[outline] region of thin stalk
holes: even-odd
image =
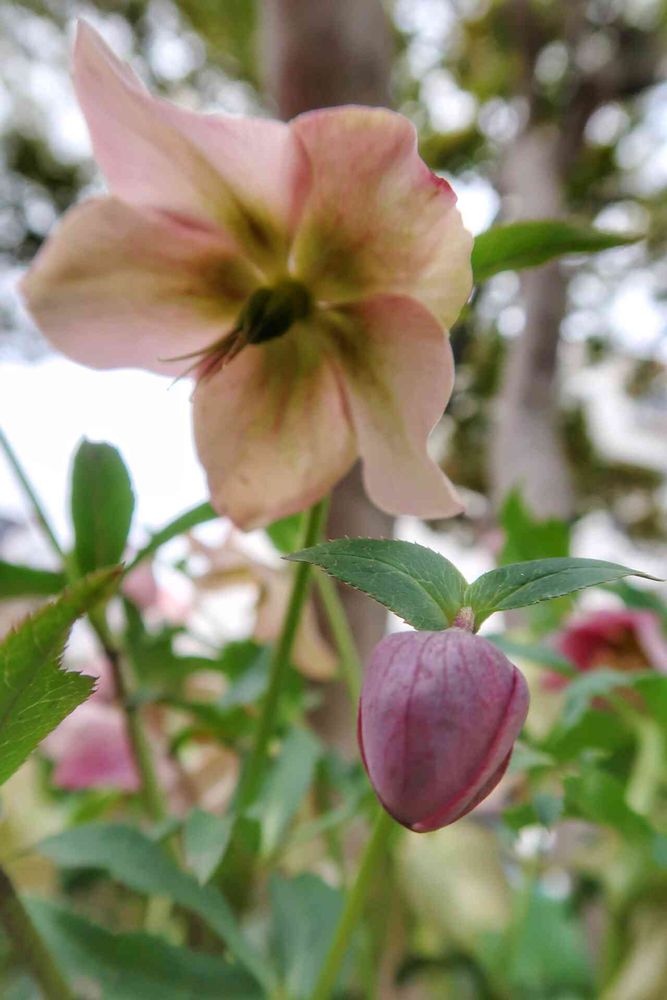
[[[269,670],[269,682],[255,736],[255,741],[242,774],[236,797],[236,807],[241,810],[251,803],[259,789],[266,761],[268,744],[273,733],[280,697],[287,674],[294,641],[307,594],[309,581],[312,568],[310,564],[299,562],[294,565],[292,588],[280,635],[273,649]],[[313,546],[319,540],[328,508],[328,499],[313,506],[307,514],[301,547]]]
[[[140,708],[133,700],[126,676],[122,655],[109,631],[104,614],[97,610],[90,613],[88,617],[109,663],[112,672],[117,699],[125,715],[128,736],[140,780],[140,794],[146,815],[156,823],[165,819],[168,813],[157,776],[152,753],[139,714]]]
[[[335,582],[321,570],[316,572],[316,582],[322,603],[339,656],[340,670],[352,703],[356,707],[361,693],[362,677],[362,666],[352,631]]]
[[[12,470],[32,507],[33,512],[54,552],[62,562],[66,564],[66,556],[45,513],[43,506],[25,473],[17,455],[0,427],[0,446]]]
[[[370,838],[365,848],[357,875],[347,896],[346,902],[328,952],[323,963],[310,1000],[327,1000],[331,996],[354,931],[360,918],[381,859],[386,850],[387,841],[395,825],[394,820],[382,809],[378,815]]]
[[[75,996],[60,971],[54,958],[36,928],[8,875],[0,867],[0,922],[20,962],[28,968],[47,1000],[75,1000]]]

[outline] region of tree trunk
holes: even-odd
[[[392,41],[388,21],[379,0],[264,0],[260,39],[266,91],[279,116],[286,119],[315,108],[351,103],[381,106],[390,104],[390,76],[392,60]],[[394,520],[370,504],[362,487],[359,465],[334,490],[328,528],[329,536],[392,536]],[[386,614],[380,605],[347,587],[340,592],[364,662],[386,628]],[[353,746],[354,730],[350,723],[350,709],[346,693],[338,686],[327,689],[326,703],[317,720],[319,730],[342,748]]]
[[[525,312],[525,327],[510,347],[498,406],[496,427],[490,455],[493,499],[498,506],[510,489],[518,487],[529,506],[540,516],[570,517],[573,507],[573,491],[569,469],[560,439],[557,371],[560,328],[566,305],[566,284],[558,262],[525,272],[520,279]],[[512,218],[557,218],[563,214],[559,160],[559,134],[550,128],[533,126],[514,142],[506,157],[501,174],[501,186],[508,201],[516,208]]]

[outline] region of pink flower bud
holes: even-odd
[[[363,761],[372,784],[383,806],[398,822],[418,833],[434,830],[456,821],[480,803],[500,781],[509,763],[513,746],[527,714],[529,698],[527,684],[518,669],[490,642],[463,629],[455,628],[437,632],[404,632],[387,637],[376,646],[365,677],[358,715],[358,736]]]

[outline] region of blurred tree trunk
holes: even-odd
[[[261,31],[262,59],[266,91],[279,116],[286,119],[315,108],[351,103],[387,106],[390,102],[390,77],[392,61],[392,43],[389,25],[380,0],[263,0]],[[370,504],[363,490],[358,464],[334,491],[328,529],[331,536],[392,536],[393,520]],[[382,607],[346,587],[342,595],[361,655],[364,660],[384,632],[387,617]],[[343,732],[349,745],[354,737],[347,698],[340,692],[332,692],[322,716],[322,724],[338,743]]]
[[[557,370],[560,327],[566,308],[566,284],[558,262],[521,274],[521,288],[525,317],[524,329],[510,346],[498,408],[496,432],[491,451],[491,465],[494,501],[499,505],[509,490],[517,486],[530,507],[541,516],[568,517],[573,511],[573,492],[570,474],[559,433],[559,401]],[[562,186],[558,162],[558,133],[549,126],[528,128],[511,147],[502,166],[501,185],[504,194],[517,201],[518,209],[513,218],[556,218],[563,214]]]
[[[556,126],[541,124],[534,84],[535,64],[542,47],[552,38],[547,10],[529,0],[507,0],[507,19],[522,57],[523,94],[529,108],[528,122],[522,134],[510,144],[500,170],[500,189],[505,198],[516,206],[515,218],[559,217],[567,208],[567,180],[582,151],[586,126],[594,111],[609,101],[630,99],[659,80],[661,54],[660,35],[640,31],[619,20],[615,30],[615,46],[603,63],[588,72],[571,63],[570,95]],[[558,350],[561,324],[566,310],[566,282],[559,264],[555,263],[521,274],[521,285],[525,316],[525,328],[511,345],[502,384],[491,451],[490,466],[493,498],[497,506],[512,486],[518,486],[537,515],[567,517],[573,514],[574,491],[559,429]],[[559,7],[562,20],[560,35],[572,54],[592,32],[586,18],[587,0],[571,0]]]

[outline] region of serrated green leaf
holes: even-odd
[[[72,473],[71,498],[71,510],[75,536],[75,557],[78,570],[82,574],[117,563],[121,560],[127,541],[134,509],[134,496],[128,471],[117,449],[106,443],[94,443],[83,440],[75,456]]]
[[[105,871],[112,878],[132,890],[149,895],[162,895],[199,916],[224,941],[238,961],[265,987],[270,988],[273,978],[271,970],[245,939],[224,896],[212,886],[202,886],[190,875],[180,870],[158,845],[133,827],[122,824],[90,824],[71,829],[42,841],[38,846],[39,852],[64,868],[91,868]]]
[[[472,254],[472,264],[475,283],[483,282],[498,272],[536,267],[560,256],[578,253],[593,253],[637,242],[642,236],[629,236],[556,220],[531,220],[494,227],[478,235],[475,239]]]
[[[228,846],[233,826],[233,817],[229,815],[220,817],[195,807],[187,817],[183,831],[183,843],[186,865],[194,874],[200,884],[206,884],[218,868]]]
[[[220,517],[208,502],[204,502],[181,514],[162,528],[152,534],[148,542],[137,553],[128,565],[126,572],[128,573],[141,562],[154,554],[159,548],[173,539],[199,525]]]
[[[439,630],[449,626],[463,603],[463,595],[467,585],[465,579],[451,562],[431,549],[406,541],[363,538],[340,539],[305,549],[285,558],[315,564],[337,579],[367,594],[418,630]]]
[[[66,583],[66,578],[64,573],[15,564],[0,560],[0,599],[36,596],[49,596],[59,593],[64,587]]]
[[[329,886],[313,874],[303,874],[289,880],[277,875],[271,876],[270,893],[272,904],[273,934],[276,956],[282,975],[282,984],[286,995],[293,1000],[304,1000],[311,995],[322,963],[327,951],[343,907],[342,894]]]
[[[653,580],[657,579],[648,574],[605,561],[579,558],[553,558],[527,561],[501,567],[485,573],[467,588],[463,602],[473,608],[477,627],[494,612],[515,609],[616,580],[629,575],[633,575]]]
[[[35,748],[63,719],[89,696],[94,686],[94,678],[61,669],[61,658],[73,622],[99,601],[111,595],[120,577],[120,569],[110,569],[85,578],[66,591],[59,600],[49,604],[27,619],[5,638],[0,647],[0,783],[4,782],[20,765]]]
[[[30,914],[38,930],[60,962],[74,984],[85,981],[88,986],[84,995],[89,996],[91,986],[96,987],[94,995],[110,1000],[183,1000],[187,997],[208,998],[216,1000],[223,996],[240,1000],[261,1000],[263,994],[253,980],[239,967],[220,957],[199,953],[169,944],[165,940],[146,933],[113,933],[54,903],[34,900],[28,904]]]

